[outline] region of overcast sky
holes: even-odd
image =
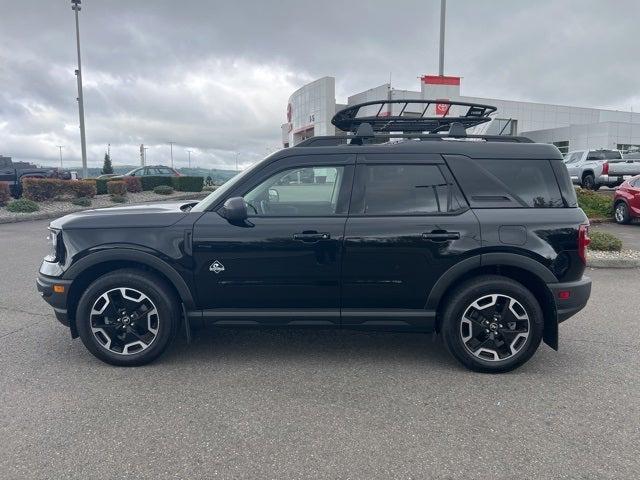
[[[265,0],[156,0],[152,1],[82,0],[81,27],[87,142],[90,167],[100,165],[108,142],[114,164],[137,164],[139,143],[148,145],[148,163],[169,163],[168,141],[175,141],[174,158],[178,166],[186,165],[186,148],[193,149],[192,162],[203,167],[233,166],[238,151],[241,165],[249,165],[280,145],[280,126],[286,119],[286,102],[293,90],[321,76],[335,76],[337,102],[345,102],[348,95],[387,82],[391,73],[393,87],[419,90],[418,75],[437,72],[439,0],[399,1]],[[640,1],[484,0],[448,0],[445,73],[462,76],[462,93],[469,95],[640,111]],[[58,161],[58,145],[64,145],[63,154],[68,164],[79,164],[80,154],[75,75],[76,61],[74,22],[69,0],[0,0],[0,154],[43,163]]]

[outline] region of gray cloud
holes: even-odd
[[[136,163],[139,143],[149,145],[149,161],[168,162],[168,140],[175,140],[174,155],[179,166],[186,162],[186,148],[194,149],[193,161],[204,166],[231,166],[238,151],[242,164],[252,163],[280,144],[279,125],[284,121],[286,101],[292,91],[314,78],[332,74],[337,80],[338,102],[353,93],[387,81],[391,72],[394,87],[418,89],[418,75],[436,72],[439,6],[438,0],[345,2],[257,1],[227,2],[198,0],[139,2],[114,0],[84,0],[81,21],[89,161],[98,166],[107,143],[111,143],[115,163]],[[452,0],[448,1],[446,72],[463,76],[463,93],[469,95],[640,110],[640,66],[635,49],[640,42],[637,20],[640,16],[640,3],[634,0],[611,2],[541,0],[537,2]],[[75,77],[74,23],[69,1],[61,0],[0,1],[0,153],[39,162],[57,162],[57,145],[63,144],[68,162],[80,162]]]

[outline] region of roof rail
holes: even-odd
[[[361,136],[355,135],[343,136],[319,136],[309,138],[295,145],[295,147],[314,147],[335,146],[343,144],[348,145],[378,144],[385,143],[393,139],[413,139],[423,141],[459,140],[464,139],[494,142],[523,143],[534,143],[531,139],[521,136],[493,135],[460,135],[438,134],[376,134],[371,136]]]
[[[374,132],[423,132],[434,133],[449,130],[453,124],[459,124],[458,131],[491,121],[490,115],[497,111],[496,107],[488,105],[447,100],[410,100],[381,100],[362,103],[350,106],[336,113],[332,119],[332,124],[343,131],[357,134],[360,126],[368,123]]]

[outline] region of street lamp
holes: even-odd
[[[79,19],[78,13],[81,9],[81,0],[71,0],[72,5],[72,9],[75,13],[76,36],[78,67],[75,72],[77,77],[78,99],[80,128],[82,161],[82,175],[85,180],[88,176],[87,165],[86,146],[83,99],[82,82],[81,57],[80,48]]]
[[[190,170],[191,166],[191,150],[186,150],[188,154],[188,167]]]
[[[65,147],[61,145],[58,145],[60,158],[60,167],[62,170],[63,166],[62,149]]]
[[[144,156],[143,154],[144,162],[145,163],[143,164],[148,165],[147,160],[147,151],[149,147],[143,147]]]
[[[171,165],[172,169],[174,165],[173,158],[173,152],[172,150],[173,144],[176,142],[172,141],[167,142],[170,144],[170,149]]]

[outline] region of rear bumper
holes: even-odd
[[[599,185],[613,186],[617,186],[624,182],[627,176],[629,178],[632,176],[625,174],[618,175],[600,175],[597,180],[596,183]]]
[[[548,287],[552,293],[555,301],[558,323],[563,322],[577,313],[585,307],[590,296],[591,290],[591,278],[584,276],[580,280],[572,282],[547,284]]]
[[[69,326],[69,322],[67,310],[67,297],[71,280],[64,280],[57,278],[44,275],[40,273],[36,279],[37,288],[42,297],[54,310],[57,319],[64,325],[68,327]],[[54,291],[54,285],[63,287],[63,292],[58,292]]]

